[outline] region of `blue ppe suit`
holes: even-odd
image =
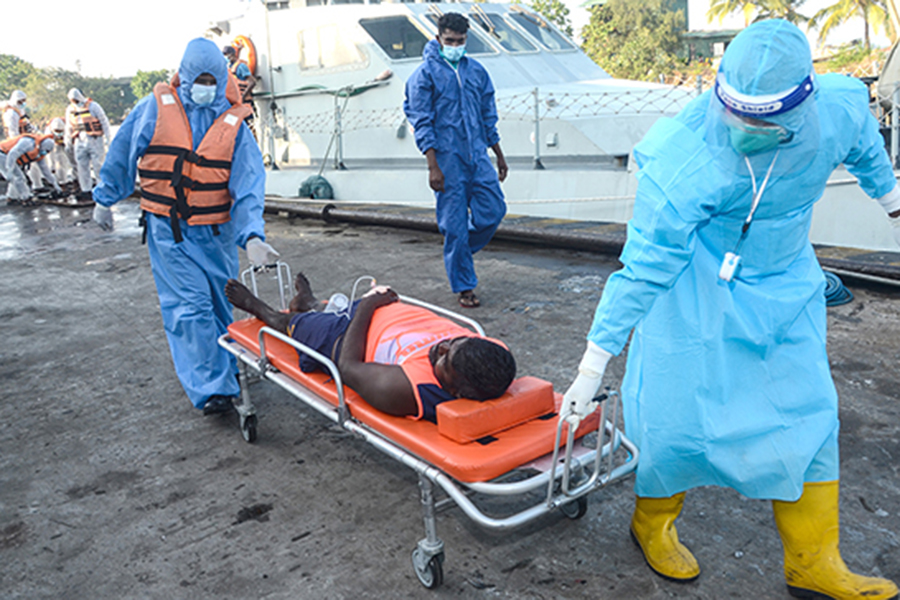
[[[867,89],[858,81],[838,75],[815,76],[815,92],[798,107],[771,120],[787,128],[794,137],[773,150],[749,156],[758,185],[774,158],[776,165],[740,251],[742,268],[730,283],[716,277],[725,254],[734,249],[752,204],[752,185],[745,159],[731,148],[719,100],[708,91],[689,104],[675,119],[659,119],[634,151],[640,170],[634,213],[621,257],[624,267],[609,278],[587,338],[614,355],[621,352],[633,328],[622,392],[626,432],[641,450],[634,491],[641,497],[668,497],[695,486],[712,485],[728,486],[751,498],[793,501],[801,497],[804,482],[838,480],[838,408],[826,352],[825,281],[808,237],[814,203],[823,195],[828,176],[843,162],[871,198],[891,193],[896,183],[875,119],[869,113]],[[797,28],[781,20],[756,23],[734,39],[722,60],[720,71],[740,93],[754,95],[776,94],[799,84],[812,71],[808,41]]]
[[[236,379],[237,367],[233,356],[218,346],[217,339],[232,321],[232,307],[223,293],[227,279],[237,277],[239,269],[237,246],[244,248],[251,235],[264,240],[264,195],[265,175],[261,154],[246,124],[242,124],[235,142],[228,191],[233,200],[229,222],[218,225],[218,234],[213,225],[189,225],[182,218],[179,223],[184,241],[175,243],[169,217],[147,214],[147,242],[152,269],[158,292],[162,316],[176,372],[189,399],[199,409],[214,395],[238,395],[239,387]],[[181,84],[177,89],[191,128],[195,151],[216,118],[231,106],[225,95],[228,63],[213,41],[198,38],[188,44],[178,72]],[[157,116],[157,104],[152,93],[139,102],[127,117],[113,140],[100,173],[100,182],[94,190],[94,201],[107,207],[133,193],[138,163],[153,137]],[[209,106],[199,106],[192,101],[190,90],[193,82],[202,72],[215,76],[217,88],[214,101]]]
[[[444,176],[444,192],[435,192],[437,225],[444,238],[444,262],[453,293],[474,289],[478,282],[473,263],[473,254],[481,249],[490,241],[506,212],[505,202],[496,172],[486,150],[499,142],[493,84],[487,72],[479,62],[464,56],[455,69],[440,54],[441,46],[435,39],[425,45],[422,63],[407,80],[404,111],[415,132],[416,145],[422,153],[434,148],[438,165]]]

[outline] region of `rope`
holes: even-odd
[[[826,285],[825,294],[826,302],[826,306],[838,306],[848,303],[853,300],[853,295],[837,275],[825,270]]]

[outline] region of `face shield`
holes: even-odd
[[[780,154],[772,176],[798,171],[811,162],[817,152],[820,136],[818,115],[816,107],[816,84],[808,42],[802,32],[789,22],[774,19],[753,24],[736,37],[725,51],[707,112],[705,138],[712,154],[723,169],[733,173],[747,174],[746,157],[755,171],[768,169],[775,152]]]

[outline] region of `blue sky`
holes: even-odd
[[[4,7],[4,23],[28,23],[34,26],[6,27],[0,39],[0,54],[14,54],[40,67],[58,67],[70,70],[78,70],[86,76],[130,76],[138,70],[176,69],[188,40],[201,35],[209,22],[239,13],[249,0],[93,0],[21,0]],[[691,29],[741,28],[743,24],[742,16],[736,15],[721,24],[707,24],[705,16],[710,0],[689,0],[690,22]],[[846,25],[828,39],[831,44],[862,37],[862,21]],[[566,0],[577,32],[587,21],[587,11],[579,7],[583,0]],[[836,0],[807,0],[804,9],[808,14]],[[883,37],[875,39],[879,45],[888,45],[888,40]],[[811,34],[811,43],[815,47],[816,34]]]

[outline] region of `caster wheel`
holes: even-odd
[[[444,557],[443,553],[432,556],[424,566],[421,565],[421,560],[419,557],[420,551],[417,547],[412,554],[412,561],[416,576],[422,585],[428,589],[434,589],[442,585],[443,575],[442,565]]]
[[[584,497],[580,497],[573,501],[561,506],[559,509],[567,518],[574,520],[582,518],[587,513],[587,499]]]
[[[257,438],[257,419],[256,415],[248,415],[243,421],[241,425],[242,434],[245,440],[249,443],[254,443]]]

